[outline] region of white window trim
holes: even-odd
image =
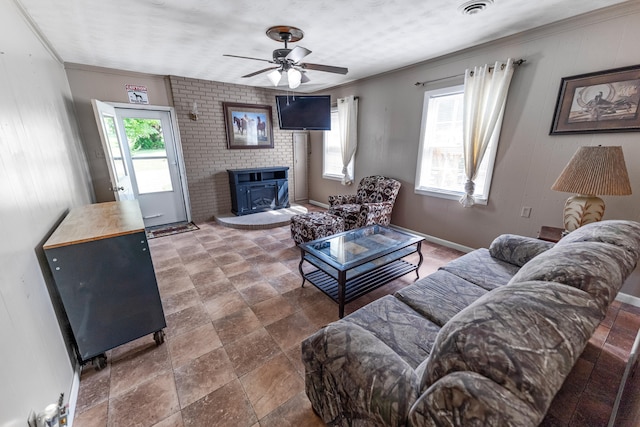
[[[423,187],[419,186],[421,179],[423,151],[426,144],[424,143],[429,100],[431,97],[444,96],[460,93],[464,91],[464,84],[433,90],[425,91],[423,103],[418,159],[417,160],[414,193],[422,195],[458,201],[465,193],[463,190],[459,191],[454,191],[441,189],[430,187]],[[496,156],[498,145],[497,141],[492,141],[489,151],[486,152],[483,160],[488,162],[486,177],[487,188],[486,197],[482,197],[479,195],[474,195],[475,202],[479,205],[487,205],[489,198]],[[499,132],[493,135],[493,139],[499,138]],[[497,123],[502,124],[502,113]]]
[[[326,167],[326,157],[325,155],[326,151],[327,135],[327,131],[323,131],[323,143],[322,162],[323,160],[322,169],[322,178],[332,180],[342,181],[343,175],[341,174],[337,174],[325,173]],[[351,159],[351,160],[348,166],[350,176],[354,178],[354,172],[355,154]],[[335,113],[337,122],[337,106],[332,106],[331,111],[333,119]],[[332,128],[334,123],[332,122]]]

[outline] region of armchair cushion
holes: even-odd
[[[349,203],[347,204],[341,204],[333,206],[329,209],[329,213],[334,216],[341,218],[344,222],[345,230],[350,230],[364,226],[365,225],[359,225],[363,223],[362,214],[362,205],[354,203]]]
[[[358,203],[376,203],[388,201],[388,202],[394,203],[402,183],[394,179],[378,175],[363,178],[360,182],[358,187],[357,194]]]
[[[329,196],[328,200],[330,206],[349,204],[353,204],[358,203],[357,200],[357,196],[353,194],[348,194],[350,195],[337,195]]]
[[[393,207],[393,202],[381,202],[379,203],[367,203],[362,205],[361,220],[364,223],[360,226],[366,226],[376,224],[389,226]]]
[[[374,224],[385,225],[390,225],[391,214],[401,183],[394,179],[377,175],[364,178],[360,181],[356,195],[343,195],[329,196],[329,213],[333,215],[341,217],[345,222],[345,229],[349,230]]]

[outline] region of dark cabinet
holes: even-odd
[[[151,333],[158,344],[164,341],[163,329],[166,324],[142,218],[137,201],[122,201],[95,204],[72,209],[44,245],[45,254],[53,275],[56,287],[73,333],[81,364],[100,356],[105,363],[103,352]]]
[[[290,206],[289,202],[288,185],[288,167],[273,167],[269,168],[241,169],[227,170],[229,179],[232,203],[232,212],[237,215],[244,215],[268,210],[286,208]]]

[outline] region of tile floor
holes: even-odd
[[[238,230],[206,222],[196,231],[149,240],[167,323],[165,344],[157,346],[150,335],[109,351],[107,367],[97,372],[88,364],[82,372],[74,427],[101,426],[154,426],[158,427],[201,426],[323,426],[322,422],[313,412],[304,392],[303,367],[300,358],[300,342],[323,325],[337,319],[337,305],[312,286],[300,287],[301,279],[298,272],[299,252],[291,240],[288,226],[265,230]],[[612,333],[618,318],[626,321],[623,328],[629,331],[638,327],[638,312],[616,303],[614,317],[608,317],[608,331],[597,333],[593,341],[596,350],[585,359],[582,378],[589,372],[598,370],[598,361],[617,342]],[[441,265],[462,254],[456,251],[425,242],[422,249],[425,259],[420,271],[421,278],[434,271]],[[413,282],[415,276],[409,274],[347,305],[347,314],[373,300]],[[552,425],[572,419],[574,413],[582,410],[580,396],[590,391],[587,386],[571,395],[571,417],[563,416],[566,412],[559,411]]]
[[[596,330],[561,389],[557,394],[541,426],[548,427],[558,426],[585,427],[607,426],[610,418],[629,355],[640,326],[640,308],[614,301],[611,305],[605,318]],[[616,426],[625,427],[640,427],[640,369],[638,369],[625,391],[624,398],[616,417]]]

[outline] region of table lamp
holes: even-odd
[[[631,188],[621,146],[588,146],[579,148],[552,186],[552,190],[564,192],[577,193],[577,195],[568,198],[564,207],[563,216],[565,231],[570,232],[583,225],[602,220],[606,204],[597,195],[628,195],[632,194]]]

